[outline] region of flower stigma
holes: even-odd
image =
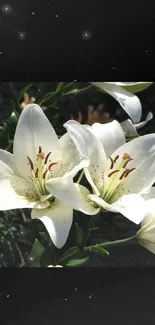
[[[28,162],[30,166],[31,172],[31,176],[29,176],[29,177],[33,183],[35,190],[35,192],[40,200],[41,204],[46,205],[46,202],[48,206],[50,205],[49,198],[51,202],[54,199],[47,189],[45,184],[46,184],[47,179],[51,178],[53,174],[53,166],[57,164],[56,162],[51,162],[50,156],[52,152],[50,152],[46,154],[43,152],[41,147],[39,146],[36,162],[35,165],[29,156],[27,156]]]

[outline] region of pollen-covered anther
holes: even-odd
[[[109,176],[107,177],[111,177],[114,173],[121,171],[119,170],[115,170],[113,171],[107,175]]]
[[[116,155],[116,156],[113,161],[114,163],[119,159],[119,155]]]
[[[46,177],[46,175],[48,171],[48,170],[47,168],[43,174],[43,179],[47,178]]]
[[[133,169],[128,169],[123,172],[119,179],[122,180],[124,176],[126,178],[132,171],[136,169],[137,168],[131,168]]]
[[[114,161],[109,155],[109,158],[111,162],[110,170],[111,169],[113,169],[114,165]]]
[[[27,158],[30,164],[31,168],[31,170],[34,170],[33,163],[31,159],[27,156]]]
[[[57,164],[58,163],[51,163],[48,168],[49,171],[51,171],[53,166]]]
[[[51,153],[50,151],[46,156],[44,162],[44,164],[47,164],[48,159]]]

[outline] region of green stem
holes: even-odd
[[[124,244],[124,243],[132,240],[136,238],[136,235],[133,236],[128,238],[127,238],[119,240],[108,242],[103,243],[94,245],[88,247],[84,247],[82,253],[86,253],[90,252],[91,253],[93,247],[98,246],[96,247],[106,248],[104,247],[120,244]],[[59,261],[59,262],[64,264],[71,260],[71,259],[76,258],[77,258],[77,254],[81,252],[80,251],[78,248],[77,250],[67,256],[66,256]],[[86,241],[86,238],[85,239]]]
[[[80,248],[80,251],[84,251],[84,249],[87,243],[88,237],[90,236],[92,229],[91,229],[95,224],[100,215],[100,211],[98,214],[90,218],[87,229],[85,233],[85,235]]]
[[[84,175],[84,171],[83,169],[77,181],[78,185],[80,183]]]
[[[132,240],[136,238],[136,235],[134,235],[134,236],[119,240],[112,241],[99,244],[97,244],[98,247],[104,248],[104,247],[120,244],[122,244]],[[94,246],[91,246],[89,247],[93,247],[97,245],[93,245]]]

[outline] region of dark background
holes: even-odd
[[[81,3],[77,1],[68,0],[64,1],[60,0],[54,1],[47,0],[43,1],[29,0],[10,0],[8,2],[10,6],[6,12],[7,3],[1,1],[0,24],[0,62],[1,80],[19,79],[20,81],[25,80],[78,80],[117,80],[119,75],[119,80],[137,80],[138,75],[140,80],[154,78],[154,69],[155,65],[154,54],[154,35],[155,29],[154,0],[145,0],[141,3],[133,0],[128,1],[98,0],[85,0]]]

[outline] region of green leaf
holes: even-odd
[[[152,85],[153,82],[147,82],[143,83],[138,83],[135,85],[122,86],[124,89],[132,93],[137,93],[142,91],[149,87],[151,85]]]
[[[66,266],[71,267],[78,267],[84,264],[89,260],[90,256],[87,256],[87,257],[80,259],[74,259],[70,261],[66,264]]]
[[[23,266],[34,267],[40,267],[40,262],[42,255],[44,251],[44,248],[40,242],[36,239],[34,243],[31,251],[29,255],[29,257],[33,256],[33,262],[31,262],[25,263],[27,264]]]
[[[63,258],[66,257],[71,254],[78,250],[78,247],[76,246],[72,247],[71,247],[63,254]]]
[[[92,252],[101,254],[102,255],[109,255],[109,252],[99,246],[95,245],[97,246],[92,246],[91,249]]]
[[[20,92],[18,99],[19,103],[20,101],[24,96],[25,92],[26,94],[27,92],[32,86],[32,84],[28,84],[30,85],[25,86]]]
[[[63,89],[63,82],[59,82],[57,88],[56,87],[56,92],[58,92]]]
[[[82,230],[76,222],[76,243],[78,247],[80,247],[83,241],[84,237],[83,231]]]
[[[40,242],[36,239],[34,245],[33,243],[32,251],[37,258],[40,258],[44,251],[44,248]]]
[[[57,114],[52,118],[51,123],[54,128],[55,128],[57,124],[59,118],[59,114]]]

